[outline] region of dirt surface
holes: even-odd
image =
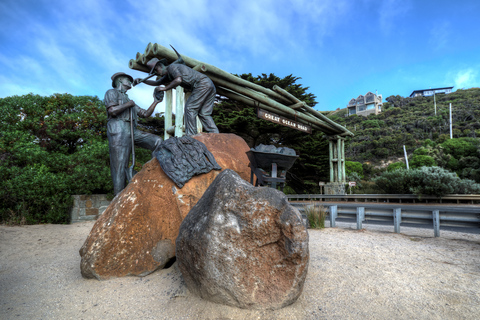
[[[434,238],[432,230],[401,227],[402,234],[393,234],[393,226],[378,226],[364,225],[365,229],[356,231],[351,224],[337,223],[338,227],[310,231],[310,263],[304,290],[300,298],[291,306],[276,311],[243,310],[204,301],[188,292],[175,265],[142,278],[136,277],[119,278],[107,281],[87,280],[81,277],[79,250],[93,225],[93,221],[69,225],[0,226],[0,319],[7,319],[480,319],[480,235],[443,231],[440,238]]]

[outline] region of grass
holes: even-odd
[[[325,228],[326,208],[320,205],[316,204],[312,204],[304,207],[304,211],[308,219],[309,224],[310,228],[317,229],[321,229]]]

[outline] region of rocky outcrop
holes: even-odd
[[[109,206],[96,222],[84,244],[80,250],[82,275],[87,278],[105,279],[130,275],[144,276],[164,266],[169,260],[175,256],[175,242],[181,222],[221,171],[212,170],[208,173],[196,176],[186,183],[182,189],[178,189],[175,185],[164,173],[156,159],[152,159],[134,177],[127,187],[113,199]],[[249,162],[245,152],[250,150],[244,140],[234,134],[203,134],[193,137],[206,145],[222,169],[233,168],[244,180],[249,180],[250,176]]]
[[[308,234],[297,209],[291,206],[283,193],[272,188],[254,187],[242,179],[233,170],[225,170],[216,179],[189,213],[182,223],[176,243],[177,262],[189,290],[203,298],[214,302],[243,308],[260,309],[277,309],[293,303],[301,294],[307,273],[309,257],[308,244]]]

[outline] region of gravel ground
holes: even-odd
[[[443,231],[440,238],[434,238],[432,230],[402,227],[401,234],[393,234],[393,226],[364,225],[365,229],[356,231],[353,224],[337,223],[337,227],[310,231],[310,261],[308,274],[302,295],[292,306],[273,311],[244,310],[203,301],[189,293],[175,264],[168,269],[161,270],[143,278],[129,277],[103,281],[83,279],[79,271],[80,261],[79,250],[93,226],[93,221],[68,225],[0,226],[0,319],[7,319],[480,319],[480,235]]]

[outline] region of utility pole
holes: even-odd
[[[434,103],[435,113],[435,117],[437,115],[436,108],[436,103],[435,94],[435,90],[434,93]]]
[[[452,105],[450,102],[449,106],[450,116],[450,139],[454,138],[453,137],[452,130]]]
[[[407,170],[409,170],[409,166],[407,154],[406,149],[404,144],[403,146],[404,152],[406,164]]]

